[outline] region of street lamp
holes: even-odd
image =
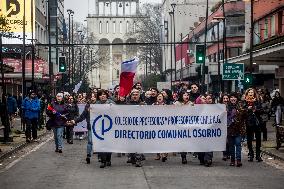
[[[171,5],[172,9],[173,22],[174,34],[173,32],[174,38],[173,40],[174,44],[174,59],[175,63],[174,61],[175,65],[174,64],[175,72],[175,81],[177,80],[177,76],[176,63],[176,48],[175,44],[176,46],[175,42],[176,44],[175,35],[176,37],[175,28],[175,8],[177,4],[176,3],[172,3]]]
[[[171,52],[171,57],[170,55],[171,60],[170,69],[171,67],[171,72],[170,76],[171,80],[171,88],[172,90],[173,75],[172,76],[173,68],[173,64],[172,66],[173,62],[173,58],[172,43],[172,34],[173,36],[172,32],[173,34],[172,29],[173,31],[172,18],[173,12],[169,12],[171,23],[171,32],[170,30],[171,40],[170,38],[171,42],[170,44]]]
[[[73,18],[74,11],[70,9],[67,10],[68,16],[68,28],[69,26],[68,41],[69,46],[68,49],[68,77],[69,87],[71,83],[71,50],[70,46],[71,42],[71,20],[70,20],[71,18],[70,18],[72,14],[72,18]],[[73,29],[73,24],[72,27]]]

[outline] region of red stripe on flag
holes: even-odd
[[[120,83],[119,96],[125,96],[129,94],[131,90],[133,85],[133,81],[135,74],[136,73],[130,72],[122,72],[120,75]]]

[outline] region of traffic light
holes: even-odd
[[[253,75],[249,73],[247,74],[245,74],[244,77],[244,85],[248,87],[250,87],[253,83]]]
[[[203,45],[196,45],[195,48],[195,62],[198,63],[202,64],[205,63],[205,46]]]
[[[66,72],[67,68],[66,67],[66,60],[65,62],[66,58],[65,56],[61,56],[60,58],[59,56],[59,62],[58,66],[59,64],[58,72],[62,73]]]

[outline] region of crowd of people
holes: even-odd
[[[143,92],[141,83],[136,83],[128,96],[119,96],[119,86],[116,86],[113,91],[98,89],[91,89],[88,93],[72,94],[61,92],[57,93],[54,99],[49,99],[44,95],[39,95],[34,91],[29,91],[28,96],[21,101],[13,99],[7,101],[9,116],[13,116],[18,107],[22,113],[24,122],[26,125],[25,132],[27,142],[37,141],[37,130],[45,124],[48,129],[52,129],[54,134],[55,148],[55,152],[63,153],[64,137],[69,144],[73,144],[74,126],[78,123],[86,120],[88,132],[87,152],[86,161],[89,165],[93,151],[93,147],[90,118],[90,104],[97,104],[137,105],[161,105],[184,106],[193,106],[196,104],[214,104],[218,103],[225,104],[227,111],[227,138],[226,149],[223,153],[223,160],[226,161],[230,159],[230,166],[242,167],[242,159],[241,155],[242,147],[242,142],[247,141],[247,145],[249,150],[248,161],[252,162],[255,158],[256,161],[261,162],[261,140],[267,140],[267,131],[266,124],[271,116],[271,112],[275,113],[275,126],[281,125],[284,101],[279,92],[275,92],[272,98],[268,90],[248,88],[244,94],[234,92],[230,94],[213,95],[209,93],[201,93],[197,84],[186,85],[182,85],[174,92],[168,89],[159,90],[153,87]],[[213,152],[198,153],[193,153],[199,160],[201,165],[212,166]],[[145,158],[144,154],[132,153],[128,156],[127,163],[131,163],[138,167],[142,167],[142,162]],[[98,153],[98,158],[101,163],[100,168],[111,166],[111,159],[112,153]],[[155,160],[162,160],[164,163],[168,157],[168,153],[161,153],[156,155]],[[187,164],[187,152],[180,152],[182,164]],[[79,115],[78,104],[85,104],[84,111]],[[252,143],[254,139],[256,142],[256,147],[254,152]],[[49,118],[46,124],[44,117],[45,113]],[[12,98],[10,94],[8,99]]]

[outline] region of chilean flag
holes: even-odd
[[[139,60],[138,58],[134,58],[134,59],[127,61],[123,62],[121,65],[120,83],[119,96],[125,96],[129,94],[132,88],[133,84],[133,80],[136,73],[137,67]]]

